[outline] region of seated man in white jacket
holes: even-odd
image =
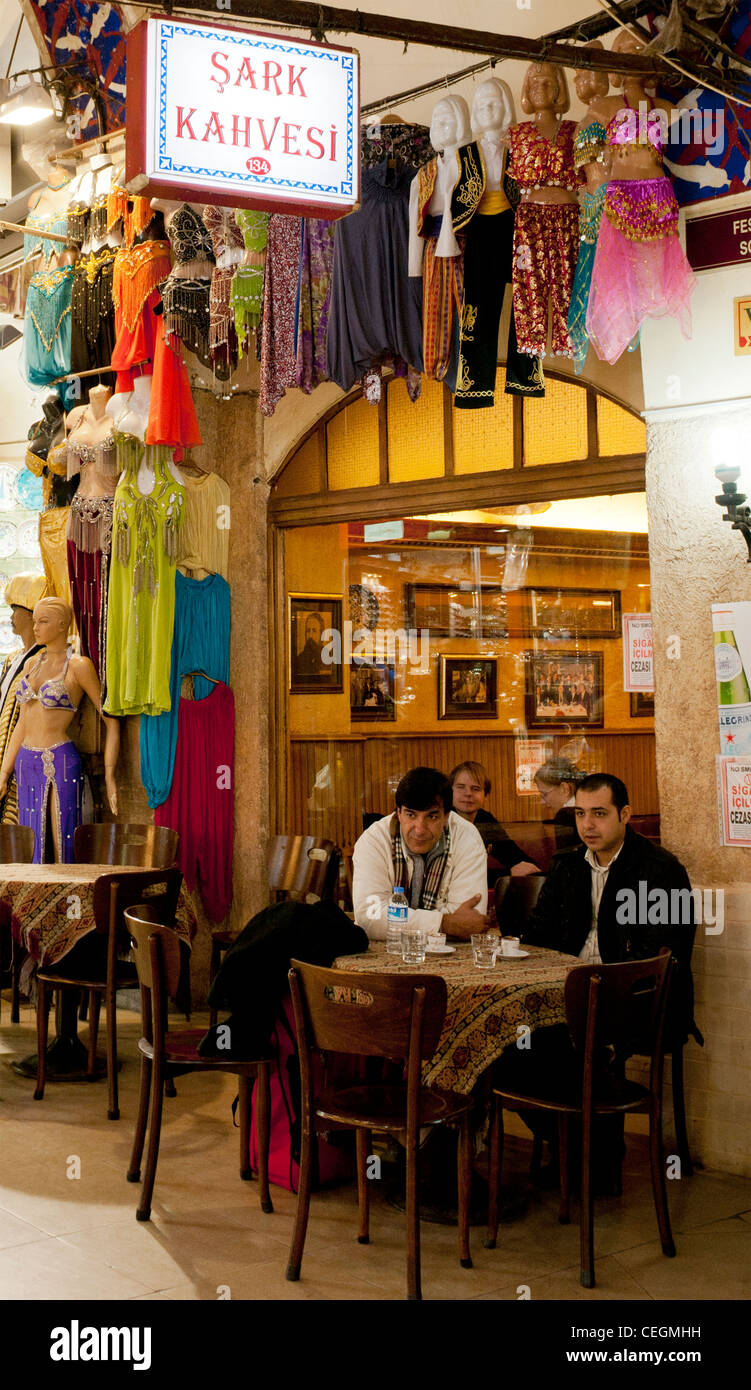
[[[452,810],[453,796],[450,780],[436,769],[417,767],[404,775],[396,789],[396,812],[371,824],[355,843],[353,858],[353,901],[355,921],[366,930],[371,940],[386,939],[388,902],[395,886],[404,886],[409,907],[408,922],[462,940],[487,929],[487,852],[478,830]]]

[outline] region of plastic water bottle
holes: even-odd
[[[403,929],[407,927],[408,915],[408,905],[404,888],[399,886],[395,886],[389,901],[387,915],[387,926],[386,951],[390,954],[402,955],[402,943],[401,936]]]

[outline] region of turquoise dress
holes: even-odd
[[[71,360],[71,312],[74,270],[73,266],[64,266],[57,269],[37,272],[32,277],[28,287],[24,328],[24,371],[27,382],[34,388],[47,388],[52,381],[69,373]]]
[[[585,191],[580,208],[580,247],[569,310],[568,329],[572,342],[575,374],[580,374],[584,367],[589,345],[586,329],[586,316],[597,240],[604,204],[607,185],[603,184],[593,195]],[[594,120],[576,135],[574,141],[574,166],[578,170],[585,165],[601,160],[606,144],[606,129],[600,121]]]

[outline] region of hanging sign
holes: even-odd
[[[751,762],[727,757],[718,756],[716,760],[718,798],[721,844],[732,847],[751,847]]]
[[[237,28],[161,16],[141,21],[127,39],[128,120],[126,130],[126,182],[130,192],[172,199],[335,218],[355,209],[359,199],[359,56],[354,50]]]
[[[623,669],[624,691],[630,692],[654,691],[652,622],[651,614],[637,613],[623,613],[622,618],[623,648]]]
[[[749,207],[726,210],[699,217],[688,218],[686,222],[686,255],[694,271],[712,270],[721,267],[748,263],[751,259],[751,217]]]

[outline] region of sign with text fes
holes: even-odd
[[[352,50],[298,39],[161,16],[141,21],[128,36],[127,75],[126,183],[131,192],[171,199],[267,210],[335,219],[354,209],[359,200],[359,55]]]

